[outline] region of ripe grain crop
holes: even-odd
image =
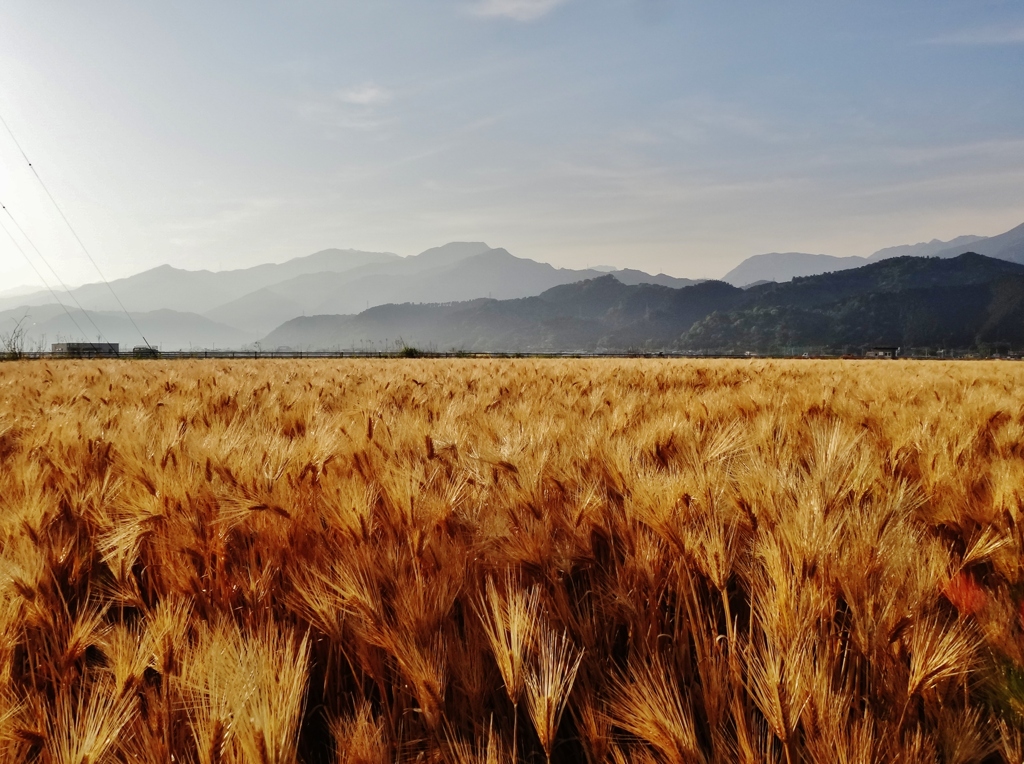
[[[1021,762],[1024,754],[1024,395],[1024,365],[1000,363],[618,360],[427,360],[14,362],[0,365],[0,762],[95,764],[104,762],[287,763],[486,762],[874,762]]]

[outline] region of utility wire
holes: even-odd
[[[0,226],[11,240],[15,246],[23,256],[37,276],[47,289],[56,302],[62,307],[70,320],[83,338],[88,338],[67,307],[60,299],[56,292],[53,290],[19,243],[0,218]]]
[[[125,307],[80,237],[31,162],[6,121],[0,113],[0,121],[18,149],[26,163],[62,219],[108,289],[115,300],[145,343],[148,348],[149,343],[134,319]]]
[[[95,322],[91,316],[78,301],[71,290],[67,287],[39,249],[13,216],[6,206],[0,203],[0,207],[7,215],[18,231],[47,267],[67,294],[91,324],[98,334],[101,340],[106,343],[107,340],[102,331]],[[5,230],[12,239],[15,239],[5,227]],[[82,332],[83,337],[87,338],[86,334]]]

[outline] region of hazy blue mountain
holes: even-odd
[[[343,302],[347,298],[352,301],[348,313],[388,301],[374,296],[381,291],[386,292],[395,281],[428,271],[446,267],[472,256],[490,251],[490,247],[483,242],[455,242],[443,246],[429,249],[418,255],[368,263],[343,271],[309,272],[287,279],[220,305],[206,314],[210,317],[235,326],[265,333],[288,318],[320,312],[317,308],[329,300]],[[265,315],[260,315],[260,309],[265,304],[269,307]],[[279,317],[279,311],[289,311],[290,315]]]
[[[115,291],[129,311],[171,310],[181,313],[198,313],[216,323],[233,327],[246,337],[262,336],[290,318],[320,313],[352,313],[385,303],[462,301],[482,297],[506,299],[536,295],[553,286],[593,277],[596,271],[560,269],[528,259],[514,257],[504,249],[492,249],[484,242],[454,242],[411,256],[332,249],[284,262],[230,271],[189,271],[164,265],[112,283]],[[89,284],[72,291],[75,298],[87,310],[116,311],[120,309],[106,284]],[[675,287],[695,283],[661,274],[654,276],[633,269],[618,270],[615,277],[626,283],[658,283]],[[0,298],[0,309],[54,303],[49,292]],[[63,301],[74,308],[74,300],[62,294]]]
[[[304,313],[304,308],[302,302],[284,295],[270,287],[251,292],[205,313],[206,317],[214,321],[235,327],[257,336],[265,334],[281,323]],[[318,276],[327,278],[336,274],[314,274],[306,278],[316,282]]]
[[[284,263],[259,265],[251,268],[214,272],[206,270],[190,271],[163,265],[126,278],[114,280],[111,284],[126,309],[143,311],[162,308],[185,312],[205,312],[257,290],[303,274],[328,271],[339,272],[370,264],[378,264],[403,259],[391,253],[374,253],[349,250],[328,249],[305,257],[295,258]],[[108,287],[101,282],[84,285],[71,291],[81,307],[90,310],[120,310]],[[0,309],[53,303],[53,298],[47,290],[28,295],[0,298]],[[67,296],[61,294],[62,301],[74,304]]]
[[[1005,233],[978,241],[970,245],[969,250],[991,257],[1018,263],[1024,264],[1024,223]],[[937,257],[950,258],[963,253],[966,249],[961,245],[956,245],[944,249],[937,253]]]
[[[207,316],[231,325],[267,332],[287,318],[303,315],[354,314],[377,305],[393,303],[429,303],[463,301],[479,298],[510,299],[537,295],[553,286],[591,278],[600,274],[593,270],[558,269],[548,264],[514,256],[502,248],[492,249],[482,243],[452,243],[398,261],[364,266],[341,273],[308,274],[284,281],[208,312]],[[660,274],[654,276],[630,268],[613,272],[615,278],[625,283],[656,283],[676,287],[697,283]]]
[[[794,278],[848,270],[882,260],[905,256],[922,257],[953,257],[967,251],[974,251],[1003,259],[1014,260],[1014,257],[1007,257],[996,253],[997,247],[992,247],[990,252],[981,242],[992,241],[983,237],[967,235],[947,241],[933,240],[928,242],[884,248],[867,257],[854,256],[842,257],[820,254],[796,253],[770,253],[749,257],[724,276],[723,280],[736,286],[745,287],[760,281],[784,282]],[[1016,250],[1024,254],[1023,237],[1018,235]]]
[[[983,241],[987,237],[964,235],[945,242],[936,239],[926,242],[909,245],[900,245],[881,249],[869,256],[866,261],[871,262],[905,256],[924,257],[940,256],[943,251],[957,249],[956,255],[969,251],[977,251],[975,243]]]
[[[0,333],[10,332],[16,321],[28,314],[23,326],[26,330],[25,349],[49,349],[52,343],[67,341],[106,341],[119,343],[122,349],[128,349],[144,343],[138,332],[123,312],[69,310],[71,317],[58,304],[0,310]],[[233,327],[218,323],[200,315],[162,309],[153,311],[132,312],[131,316],[151,345],[167,350],[206,348],[238,348],[257,339],[259,335],[240,331]]]
[[[822,349],[855,352],[875,344],[961,349],[996,343],[1024,349],[1024,266],[971,253],[951,259],[904,257],[888,259],[857,268],[741,289],[716,280],[676,289],[652,284],[624,285],[610,274],[552,288],[535,297],[507,300],[485,299],[442,304],[394,304],[378,306],[354,315],[321,315],[292,319],[263,338],[264,347],[351,349],[393,348],[400,342],[425,349],[506,352],[555,351],[677,350],[729,352]]]
[[[787,281],[793,278],[859,267],[867,264],[867,259],[862,257],[838,257],[822,254],[789,252],[785,253],[768,253],[749,257],[725,275],[722,280],[735,286],[743,287],[758,281]]]
[[[482,297],[497,299],[510,299],[537,295],[554,286],[581,281],[601,275],[598,271],[555,268],[549,264],[515,256],[499,247],[471,256],[447,266],[417,272],[414,276],[386,280],[377,275],[351,282],[341,291],[313,307],[309,312],[318,314],[358,312],[369,301],[370,306],[387,303],[464,301]],[[624,284],[650,283],[676,287],[691,285],[697,281],[671,277],[664,274],[653,276],[637,270],[623,269],[612,272],[614,278]]]
[[[453,265],[467,258],[482,254],[493,249],[483,242],[452,242],[441,246],[428,249],[418,255],[406,258],[407,268],[418,271]]]
[[[38,287],[23,285],[18,285],[0,290],[0,298],[16,297],[34,294],[40,291]]]
[[[456,262],[407,275],[386,277],[375,275],[351,282],[319,304],[310,312],[321,313],[355,313],[368,302],[370,306],[388,303],[463,301],[483,297],[507,299],[536,295],[553,286],[596,276],[597,272],[557,269],[548,264],[514,256],[503,249],[493,249]]]
[[[115,282],[115,288],[130,311],[148,314],[169,346],[242,343],[261,336],[275,336],[276,328],[303,316],[341,315],[356,316],[376,306],[410,303],[462,303],[482,299],[503,303],[549,293],[551,289],[601,277],[600,271],[561,269],[495,249],[482,242],[454,242],[411,257],[346,250],[327,250],[283,263],[224,272],[188,271],[164,266]],[[546,320],[565,323],[599,321],[587,329],[577,325],[577,340],[615,345],[681,342],[682,313],[677,304],[667,305],[654,287],[684,294],[699,305],[710,305],[705,298],[714,293],[721,302],[691,320],[698,323],[713,312],[764,309],[777,293],[784,300],[773,308],[818,309],[791,302],[811,289],[820,289],[827,300],[845,299],[865,288],[884,291],[888,288],[862,286],[864,266],[909,259],[890,254],[936,252],[939,258],[951,257],[967,240],[1002,259],[1024,258],[1024,225],[992,238],[960,237],[952,250],[937,241],[882,250],[867,258],[840,258],[802,253],[773,253],[750,258],[725,277],[730,284],[748,287],[744,300],[718,286],[691,292],[700,282],[623,268],[607,274],[602,289],[629,287],[644,301],[643,317],[636,317],[626,296],[606,317],[553,313]],[[476,339],[492,348],[524,331],[515,347],[548,347],[569,337],[549,326],[539,335],[531,317],[517,313],[518,307],[475,307],[481,321],[500,321]],[[331,340],[330,346],[359,339],[381,341],[405,326],[386,311],[357,320],[350,326],[376,326],[370,334],[348,333]],[[90,284],[75,290],[76,298],[91,311],[117,313],[106,285]],[[463,307],[454,307],[437,327],[437,337],[446,341],[460,339],[469,319]],[[52,302],[50,294],[0,299],[0,309]],[[901,271],[920,282],[902,289],[938,289],[928,282],[931,265],[921,271],[907,264]],[[838,282],[816,281],[814,286],[796,283],[820,272],[833,276],[856,271],[859,275]],[[53,320],[69,324],[49,332],[67,334],[72,328],[66,317]],[[774,290],[790,280],[798,291]],[[838,283],[855,290],[843,298]],[[302,347],[322,340],[297,340]],[[633,316],[623,323],[611,315]],[[416,338],[429,327],[417,326]],[[538,315],[551,314],[548,305]]]

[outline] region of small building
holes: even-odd
[[[83,342],[66,342],[51,344],[51,354],[69,357],[82,358],[111,357],[117,357],[119,353],[119,343]]]
[[[866,352],[865,357],[870,358],[874,358],[893,359],[899,356],[900,347],[886,346],[879,346],[872,348]]]

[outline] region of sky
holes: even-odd
[[[968,234],[995,235],[1024,222],[1024,3],[980,0],[815,1],[563,0],[242,0],[151,2],[146,0],[6,0],[0,7],[0,114],[104,276],[118,278],[161,264],[218,270],[286,260],[331,247],[412,254],[449,241],[479,241],[561,267],[610,265],[690,277],[718,277],[750,255],[775,250],[866,256],[882,247]],[[97,280],[97,271],[57,213],[11,138],[0,129],[0,218],[29,258],[0,230],[0,290],[39,281],[31,265],[54,283],[45,261],[68,285]]]

